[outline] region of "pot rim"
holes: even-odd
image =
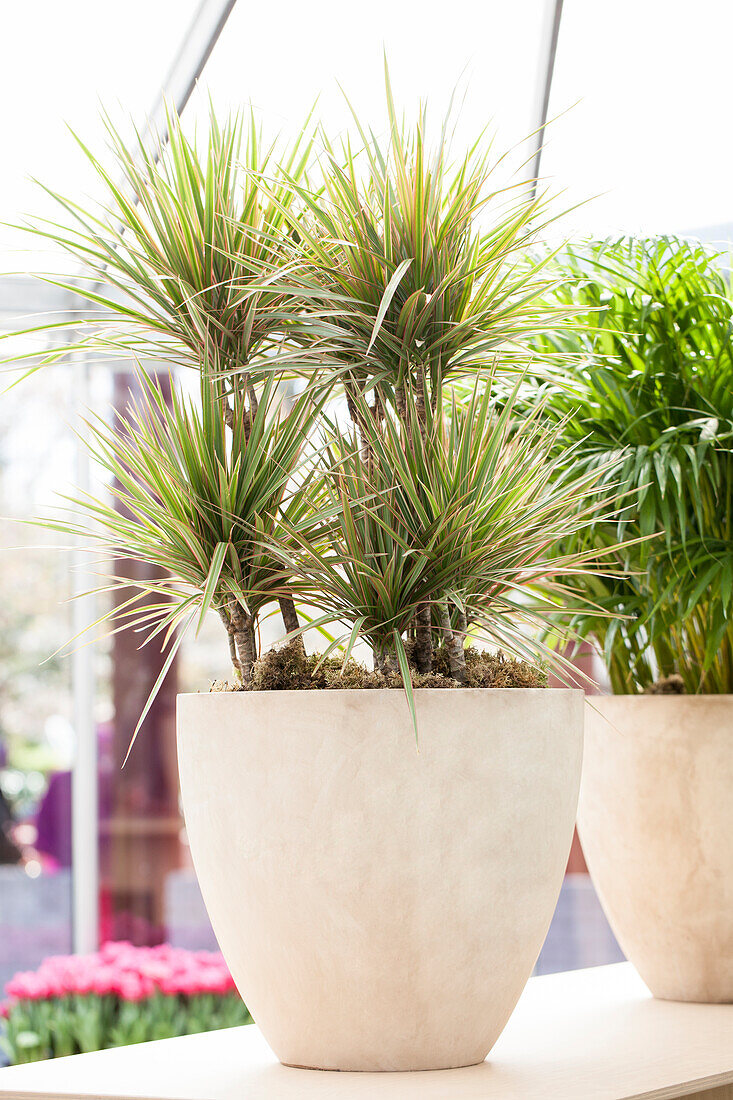
[[[685,705],[718,700],[733,706],[733,693],[677,693],[659,694],[633,693],[621,694],[605,694],[587,696],[587,700],[590,705],[600,702],[605,706],[610,700],[614,706],[616,700],[626,702],[632,700],[637,704],[650,706],[659,704],[668,705]]]
[[[193,692],[178,692],[176,698],[197,698],[206,697],[219,698],[228,696],[245,698],[275,696],[280,697],[333,697],[393,696],[400,693],[404,696],[404,688],[348,688],[344,689],[326,688],[314,689],[271,689],[259,691],[216,691],[204,690]],[[586,695],[582,688],[536,687],[534,688],[413,688],[413,695],[429,697],[436,695],[480,696],[484,697],[501,696],[543,696],[548,692],[565,695]]]

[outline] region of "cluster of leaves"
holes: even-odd
[[[320,403],[308,388],[285,412],[273,375],[264,379],[254,417],[244,406],[240,391],[235,390],[229,427],[222,414],[221,399],[203,374],[198,401],[171,390],[169,395],[155,379],[139,373],[141,394],[111,426],[99,418],[89,424],[91,451],[114,485],[112,499],[86,494],[70,498],[71,512],[47,525],[81,537],[106,559],[122,556],[157,566],[158,575],[145,581],[112,575],[108,580],[117,602],[103,617],[113,619],[116,629],[143,630],[149,642],[158,637],[168,652],[149,704],[163,679],[188,628],[199,626],[210,609],[217,609],[229,636],[232,662],[239,676],[247,679],[257,654],[255,626],[266,605],[279,599],[288,607],[287,571],[283,563],[283,550],[305,515],[311,515],[305,477],[299,477],[297,492],[289,483],[300,466],[304,439]]]
[[[508,186],[493,182],[503,164],[483,135],[458,161],[451,160],[447,116],[433,146],[427,144],[428,114],[424,107],[412,128],[398,117],[387,73],[386,90],[389,126],[384,141],[353,116],[359,143],[355,152],[348,134],[337,148],[321,130],[321,169],[315,191],[305,180],[288,179],[303,209],[297,227],[300,251],[319,290],[312,330],[319,332],[342,383],[354,421],[361,421],[353,402],[357,394],[374,394],[376,418],[390,405],[404,421],[408,399],[413,398],[419,414],[429,400],[435,410],[448,380],[482,373],[496,361],[525,363],[528,335],[541,332],[565,313],[548,301],[547,291],[552,285],[546,258],[529,267],[525,261],[530,246],[552,221],[545,197],[531,197],[525,181]]]
[[[199,368],[204,362],[212,374],[248,389],[247,363],[255,356],[276,358],[281,364],[289,352],[281,349],[283,331],[292,312],[290,302],[295,279],[288,216],[295,197],[290,182],[301,179],[313,147],[313,132],[307,119],[300,136],[280,158],[274,145],[266,145],[253,117],[231,116],[222,127],[213,112],[204,156],[186,135],[176,112],[167,111],[165,140],[136,132],[131,142],[105,117],[111,166],[76,139],[99,179],[105,198],[92,210],[43,187],[65,212],[63,222],[40,220],[26,228],[78,260],[80,271],[73,279],[47,279],[88,303],[98,314],[80,326],[77,319],[43,326],[57,335],[70,334],[59,350],[101,351]],[[281,277],[286,271],[292,279],[286,288]]]
[[[619,496],[613,516],[595,518],[580,540],[595,547],[622,542],[623,570],[612,577],[585,577],[585,591],[607,614],[581,613],[572,624],[581,634],[595,636],[603,645],[614,691],[625,694],[650,689],[655,682],[679,676],[687,692],[732,692],[733,688],[733,298],[723,259],[696,243],[670,237],[645,240],[605,240],[569,249],[557,263],[565,282],[553,293],[553,301],[576,310],[577,325],[533,341],[540,355],[557,369],[554,382],[542,382],[546,413],[560,425],[559,454],[568,446],[575,448],[573,464],[590,472],[604,467]]]
[[[0,1038],[0,1045],[14,1065],[189,1034],[195,1034],[251,1023],[251,1018],[238,993],[215,994],[205,993],[182,997],[157,992],[142,1002],[125,1001],[113,995],[73,995],[45,1000],[20,1002],[8,1011]]]
[[[431,148],[424,111],[411,129],[397,116],[387,76],[388,131],[383,142],[357,120],[358,151],[347,137],[339,150],[318,130],[319,162],[311,166],[312,136],[275,162],[251,124],[244,152],[242,123],[211,124],[206,152],[200,156],[175,117],[168,118],[169,143],[151,155],[140,141],[132,148],[110,127],[110,138],[123,185],[87,150],[107,190],[107,204],[93,214],[62,200],[73,225],[35,228],[82,260],[89,280],[73,287],[103,311],[80,341],[87,346],[186,364],[199,372],[198,396],[189,402],[141,376],[141,395],[117,425],[91,424],[91,451],[114,481],[117,502],[78,497],[59,527],[83,535],[108,555],[141,561],[166,571],[163,579],[143,583],[112,577],[115,629],[131,627],[168,645],[171,661],[185,629],[214,609],[223,619],[237,676],[248,686],[258,653],[258,623],[271,606],[280,606],[287,637],[301,644],[306,625],[337,627],[326,658],[340,647],[346,663],[359,637],[371,644],[378,673],[401,677],[411,701],[413,674],[431,675],[439,648],[448,655],[451,679],[466,683],[466,641],[470,634],[534,662],[549,654],[536,629],[554,623],[559,606],[589,606],[576,580],[615,554],[615,546],[588,547],[581,538],[590,521],[605,514],[605,498],[592,490],[606,469],[567,469],[557,457],[559,428],[546,426],[541,410],[519,419],[515,393],[497,405],[495,377],[527,368],[530,341],[569,313],[556,294],[550,255],[527,264],[528,249],[548,221],[545,202],[522,187],[494,188],[490,149],[481,153],[482,139],[459,160],[451,161],[446,124]],[[462,383],[470,388],[467,406],[451,400],[452,386]],[[316,617],[303,623],[295,606],[315,608]],[[351,424],[343,426],[337,407],[344,398]]]
[[[515,415],[515,393],[497,409],[490,384],[482,390],[476,387],[468,404],[433,413],[428,405],[421,426],[417,411],[410,409],[406,424],[387,416],[380,424],[367,420],[365,406],[360,404],[361,431],[342,432],[333,424],[329,459],[322,480],[327,505],[315,529],[291,530],[292,553],[285,558],[293,574],[307,579],[310,599],[351,631],[334,639],[325,656],[341,645],[347,660],[358,637],[365,637],[374,652],[376,669],[386,674],[399,671],[404,678],[411,663],[423,674],[433,670],[435,650],[442,644],[451,658],[450,675],[460,683],[465,682],[465,642],[469,634],[478,635],[494,646],[537,661],[536,629],[552,621],[558,605],[573,606],[572,575],[600,566],[596,550],[558,552],[558,543],[573,540],[604,507],[598,494],[580,510],[576,501],[597,486],[598,472],[568,473],[555,452],[558,433],[543,426],[541,408],[519,420]],[[421,638],[421,609],[427,608],[427,629]],[[415,641],[408,655],[407,640]]]

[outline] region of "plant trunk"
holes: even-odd
[[[425,395],[425,375],[422,367],[418,367],[416,377],[416,412],[418,425],[422,438],[425,439],[427,422],[426,414]]]
[[[404,385],[400,385],[395,388],[395,404],[398,417],[402,424],[407,428],[407,409],[405,389]]]
[[[367,427],[364,422],[364,417],[360,411],[352,391],[354,384],[352,381],[344,380],[344,387],[349,415],[357,430],[360,446],[362,461],[367,468],[370,465],[372,456],[372,449],[367,432]]]
[[[293,599],[289,596],[282,596],[279,600],[281,615],[286,632],[290,633],[298,630],[300,626],[299,620]],[[295,638],[291,639],[291,644],[295,645],[304,650],[304,643],[302,634],[298,634]]]
[[[246,388],[249,404],[250,426],[254,421],[254,420],[257,415],[259,406],[255,388],[247,374],[246,379]]]
[[[232,665],[236,672],[241,672],[234,635],[228,613],[224,608],[219,608],[219,615],[227,631],[229,646],[230,657]]]
[[[246,617],[243,630],[237,633],[235,637],[240,658],[243,684],[249,687],[252,677],[252,670],[256,657],[256,644],[253,623],[251,617]]]
[[[375,667],[376,670],[386,676],[397,673],[399,673],[399,665],[395,652],[389,649],[385,649],[380,651],[375,651],[374,655]]]
[[[424,675],[428,674],[432,671],[433,651],[432,640],[431,605],[426,602],[421,604],[415,618],[415,636],[414,659],[417,672]]]
[[[442,601],[439,605],[439,613],[443,636],[450,664],[451,676],[460,683],[464,683],[466,666],[463,641],[459,633],[453,631],[448,606]]]
[[[252,670],[257,654],[253,620],[235,600],[229,602],[228,616],[225,621],[230,638],[230,654],[244,685],[249,686],[252,676]]]

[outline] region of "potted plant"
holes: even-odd
[[[576,446],[571,467],[587,470],[614,458],[620,501],[614,515],[593,522],[583,537],[596,546],[620,539],[623,574],[588,581],[588,591],[608,615],[582,614],[573,621],[578,632],[597,640],[605,656],[613,694],[588,704],[579,830],[590,872],[619,943],[658,997],[695,1001],[733,1001],[733,617],[733,346],[731,342],[732,289],[721,259],[699,244],[673,238],[595,242],[570,250],[560,263],[567,281],[554,300],[579,311],[579,331],[538,342],[541,353],[560,356],[566,371],[562,385],[549,385],[548,412],[564,423],[561,445]]]
[[[165,149],[130,148],[111,130],[121,183],[90,153],[108,193],[101,212],[67,206],[74,220],[42,231],[81,259],[103,315],[85,330],[90,347],[194,367],[198,392],[187,398],[174,381],[170,402],[153,376],[140,372],[141,394],[118,424],[91,424],[91,453],[114,480],[117,501],[80,497],[58,527],[88,536],[95,551],[155,564],[164,572],[143,586],[111,579],[119,600],[109,616],[175,649],[210,611],[222,619],[231,658],[231,684],[179,698],[179,760],[185,817],[196,869],[219,943],[251,1013],[282,1061],[299,1066],[362,1070],[454,1067],[482,1061],[505,1024],[535,963],[559,893],[574,824],[582,745],[582,692],[546,689],[537,627],[583,596],[569,579],[599,566],[605,552],[552,549],[582,531],[603,502],[586,503],[599,472],[559,475],[555,430],[538,414],[516,422],[517,381],[498,399],[494,380],[526,368],[528,339],[564,313],[540,302],[549,287],[543,264],[528,269],[521,260],[543,224],[544,202],[528,197],[526,186],[492,189],[491,160],[474,150],[452,163],[443,130],[434,148],[426,143],[424,115],[411,130],[399,123],[388,88],[389,126],[383,145],[358,125],[359,156],[318,136],[319,164],[309,166],[311,139],[280,160],[265,153],[253,124],[241,151],[242,125],[211,122],[207,150],[200,156],[171,116]],[[279,606],[286,644],[259,654],[259,624]],[[331,630],[324,654],[306,653],[305,627]],[[359,638],[374,652],[373,670],[351,658]],[[456,399],[452,383],[468,381],[469,399]]]

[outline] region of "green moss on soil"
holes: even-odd
[[[363,664],[351,659],[344,665],[340,658],[322,658],[317,654],[307,655],[300,645],[292,643],[267,651],[254,665],[251,686],[247,689],[256,691],[403,688],[403,679],[398,673],[388,675],[368,670]],[[521,661],[505,657],[502,652],[488,653],[472,647],[466,648],[466,677],[463,686],[450,676],[448,656],[444,648],[440,647],[434,652],[434,672],[424,675],[411,671],[412,686],[416,688],[451,689],[469,688],[539,688],[547,686],[547,675],[540,669]],[[211,691],[245,690],[242,686],[216,680]]]
[[[657,681],[645,690],[645,694],[685,694],[685,689],[684,681],[680,675],[675,673]]]

